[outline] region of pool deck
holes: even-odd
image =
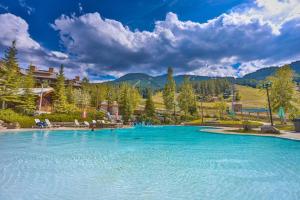
[[[86,130],[91,131],[91,128],[83,127],[79,128],[73,127],[60,127],[56,128],[28,128],[12,129],[0,129],[0,133],[14,132],[18,132],[35,131],[44,131],[61,130]],[[96,131],[97,130],[114,129],[119,129],[117,128],[97,128],[93,129]],[[123,128],[129,128],[132,126],[122,126],[124,127],[120,127]]]
[[[201,130],[203,131],[211,133],[227,134],[238,135],[244,135],[268,137],[276,137],[281,138],[295,140],[299,140],[300,142],[300,133],[293,132],[289,131],[281,131],[280,130],[281,134],[269,134],[249,133],[245,133],[231,132],[229,131],[235,130],[239,130],[238,128],[228,127],[209,127],[209,126]],[[31,128],[11,129],[0,129],[0,134],[2,133],[15,132],[34,131],[40,131],[59,130],[87,130],[91,131],[91,129],[90,128],[86,128],[66,127],[60,127],[58,128],[45,128],[41,129],[37,128]],[[110,129],[112,128],[102,128],[100,129],[98,128],[94,130],[99,130]],[[121,128],[131,128],[131,126],[124,126]]]
[[[232,132],[230,131],[236,130],[238,131],[239,129],[238,128],[226,127],[216,127],[218,128],[212,127],[215,129],[210,129],[208,126],[207,129],[201,129],[204,131],[212,133],[226,134],[239,135],[247,135],[267,137],[274,137],[293,140],[299,140],[300,142],[300,133],[289,131],[279,131],[282,133],[278,134],[269,134],[265,133],[261,134],[257,133],[244,133]]]

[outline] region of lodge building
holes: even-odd
[[[20,70],[21,75],[23,76],[27,75],[30,70],[33,72],[33,76],[36,82],[35,88],[32,90],[35,95],[39,97],[36,101],[37,110],[40,112],[52,112],[53,105],[53,101],[54,89],[59,73],[55,71],[54,67],[49,67],[48,70],[39,69],[35,66],[34,65],[30,65],[30,67],[26,69],[22,68]],[[65,84],[66,85],[72,85],[72,87],[79,88],[81,87],[81,81],[79,76],[77,76],[73,79],[66,79]]]

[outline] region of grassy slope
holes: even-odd
[[[252,108],[265,107],[267,104],[267,98],[265,92],[259,89],[249,87],[245,86],[237,85],[236,88],[239,92],[241,97],[241,100],[242,101],[238,102],[242,104],[244,108]]]
[[[245,86],[237,85],[236,88],[238,90],[241,97],[241,101],[240,102],[238,102],[242,104],[244,108],[262,108],[267,106],[267,98],[265,92],[259,89],[254,88]],[[162,92],[157,92],[153,97],[154,102],[157,109],[163,109],[165,108],[163,103]],[[202,105],[207,108],[213,108],[215,104],[214,102],[206,102]],[[297,91],[294,96],[295,99],[300,99],[300,92],[298,91]],[[300,103],[299,101],[295,103],[295,107],[296,105],[300,110]],[[231,106],[231,102],[229,101],[227,102],[228,106]],[[145,102],[141,103],[144,104],[144,103]]]

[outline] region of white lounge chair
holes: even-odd
[[[46,122],[47,127],[52,128],[56,128],[61,126],[58,125],[54,125],[48,120],[50,119],[45,119],[45,124]]]
[[[84,120],[84,125],[88,127],[90,126],[89,122],[85,121]]]
[[[75,127],[85,127],[85,125],[81,125],[78,121],[77,119],[74,120],[75,124]]]

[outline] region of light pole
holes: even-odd
[[[272,82],[268,81],[267,83],[266,81],[263,85],[263,88],[266,89],[267,93],[268,103],[269,111],[271,126],[273,126],[273,123],[272,112],[270,99],[269,92],[269,88],[271,88],[272,84]]]
[[[44,87],[42,82],[41,85],[41,90],[40,95],[39,108],[39,113],[41,113],[42,106],[43,94],[43,89]]]

